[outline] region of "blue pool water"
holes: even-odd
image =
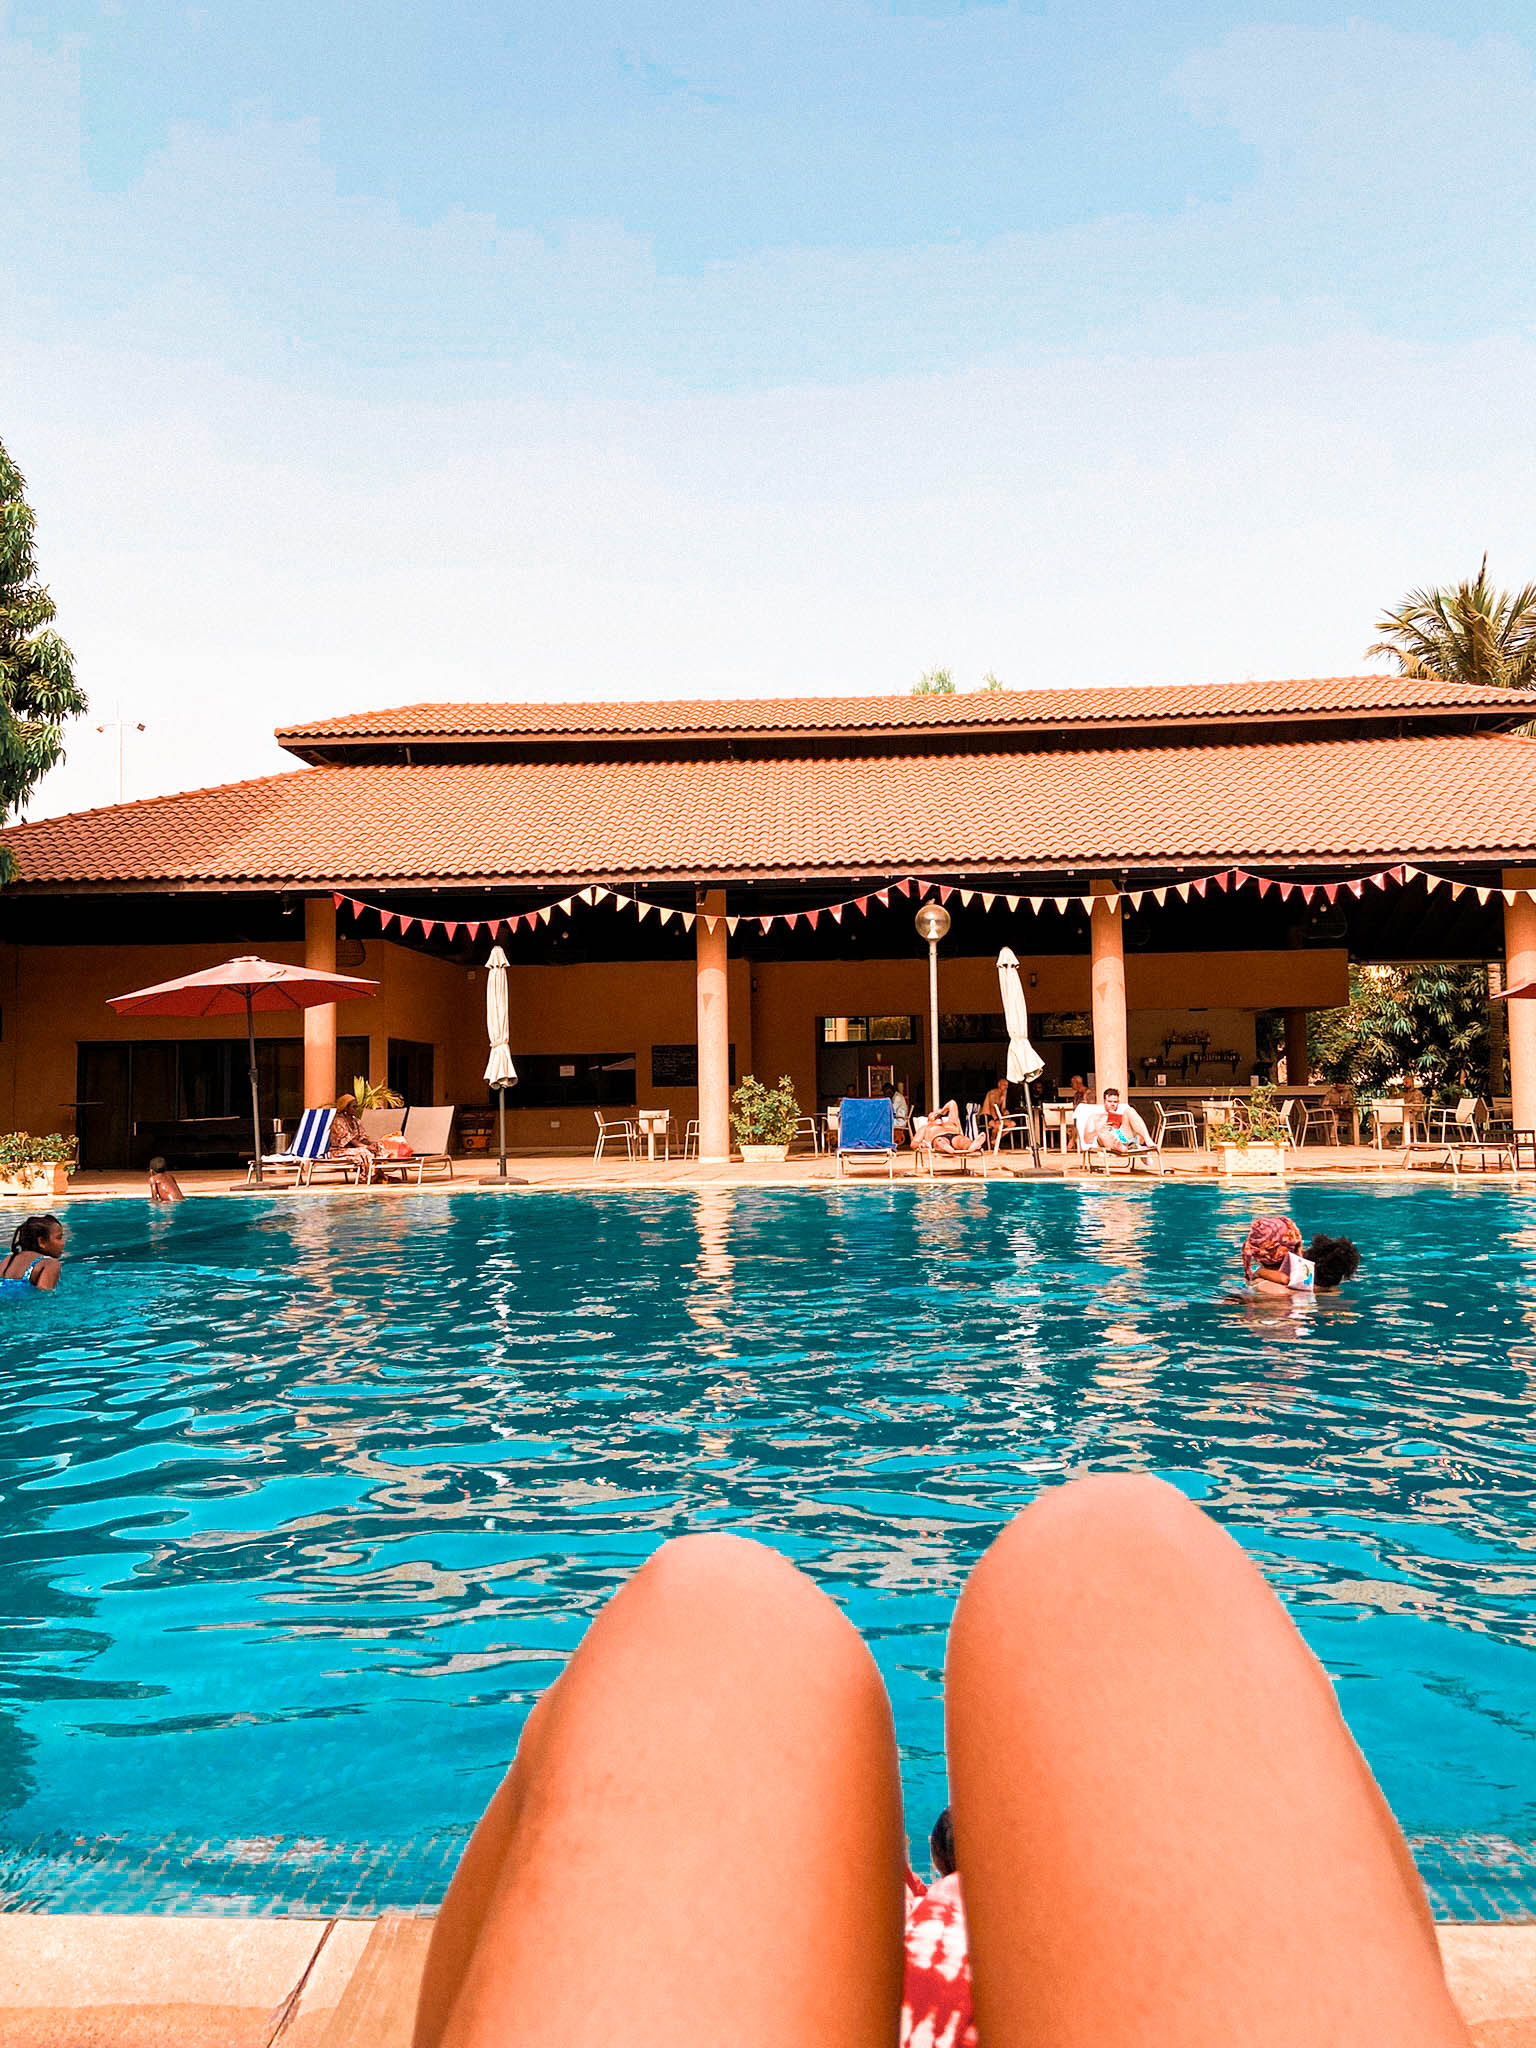
[[[1223,1298],[1255,1199],[1203,1186],[945,1183],[896,1186],[190,1202],[166,1214],[136,1203],[74,1203],[65,1285],[51,1298],[0,1301],[0,1895],[26,1904],[379,1906],[430,1902],[512,1750],[524,1715],[611,1589],[668,1534],[710,1526],[754,1532],[792,1556],[840,1601],[871,1642],[894,1698],[914,1842],[944,1801],[939,1681],[947,1616],[967,1568],[1009,1515],[1044,1486],[1084,1469],[1162,1472],[1221,1519],[1261,1563],[1337,1683],[1346,1713],[1449,1911],[1536,1906],[1536,1199],[1504,1189],[1332,1184],[1292,1191],[1301,1224],[1355,1236],[1368,1272],[1342,1299],[1286,1313]]]

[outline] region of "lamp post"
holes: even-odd
[[[939,1033],[937,944],[950,930],[951,917],[941,903],[931,900],[920,906],[915,919],[915,926],[919,936],[927,943],[929,959],[929,1001],[930,1021],[928,1095],[929,1115],[937,1114],[939,1106]]]

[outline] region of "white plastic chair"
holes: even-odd
[[[600,1110],[594,1108],[593,1113],[598,1131],[598,1135],[593,1157],[595,1162],[603,1157],[605,1146],[609,1141],[622,1138],[625,1144],[627,1157],[633,1161],[637,1136],[637,1127],[633,1121],[626,1119],[604,1120]]]
[[[1197,1149],[1201,1143],[1199,1127],[1193,1110],[1186,1107],[1169,1110],[1160,1100],[1155,1105],[1158,1122],[1154,1135],[1155,1142],[1160,1150],[1167,1144],[1170,1134],[1175,1135],[1181,1145]]]

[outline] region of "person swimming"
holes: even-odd
[[[148,1162],[148,1199],[154,1204],[175,1204],[185,1199],[184,1193],[174,1175],[168,1169],[166,1159],[157,1155]]]
[[[13,1233],[9,1255],[0,1267],[0,1289],[11,1290],[27,1287],[49,1292],[58,1286],[65,1238],[64,1227],[57,1217],[50,1214],[27,1217]]]
[[[1334,1238],[1319,1234],[1314,1236],[1304,1255],[1313,1268],[1313,1284],[1317,1291],[1336,1291],[1344,1281],[1353,1278],[1359,1270],[1361,1256],[1353,1241],[1343,1237]]]
[[[1311,1289],[1314,1284],[1313,1270],[1309,1261],[1301,1255],[1302,1237],[1296,1223],[1287,1217],[1263,1216],[1253,1221],[1243,1246],[1241,1257],[1244,1277],[1255,1293],[1282,1296]]]

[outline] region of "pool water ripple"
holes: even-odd
[[[944,1799],[939,1681],[948,1615],[968,1568],[1010,1514],[1069,1473],[1160,1471],[1221,1519],[1258,1560],[1336,1680],[1347,1715],[1408,1830],[1452,1845],[1536,1838],[1536,1200],[1506,1189],[1329,1185],[1291,1192],[1302,1227],[1347,1231],[1363,1246],[1367,1274],[1340,1299],[1286,1311],[1232,1299],[1235,1248],[1260,1198],[1203,1187],[942,1184],[924,1188],[734,1189],[190,1203],[161,1216],[131,1202],[73,1205],[69,1270],[56,1296],[0,1304],[0,1675],[0,1835],[14,1846],[7,1884],[22,1902],[58,1902],[59,1842],[139,1843],[146,1867],[168,1844],[307,1840],[305,1882],[320,1903],[410,1904],[490,1794],[527,1712],[611,1590],[668,1535],[713,1526],[757,1533],[810,1570],[870,1638],[896,1704],[913,1838]],[[129,1851],[88,1863],[104,1900]],[[223,1897],[208,1873],[185,1883],[182,1905]]]

